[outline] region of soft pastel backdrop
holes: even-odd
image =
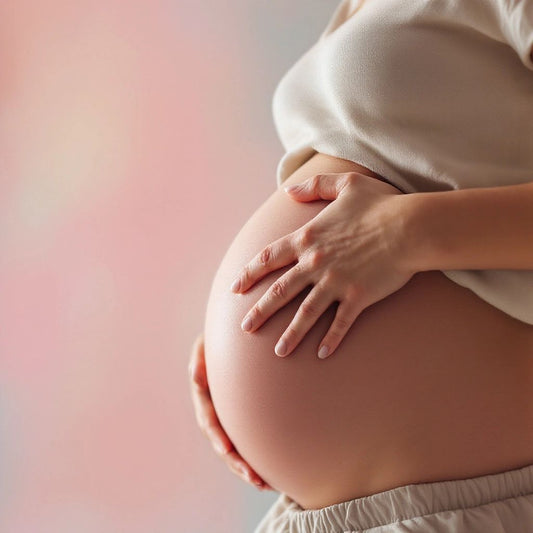
[[[211,281],[228,244],[250,215],[275,189],[275,167],[283,152],[272,122],[271,99],[277,81],[317,38],[339,0],[233,0],[225,3],[218,0],[2,0],[0,7],[0,532],[7,533],[250,533],[278,494],[260,492],[238,479],[217,456],[195,423],[186,368],[193,339],[201,331]]]

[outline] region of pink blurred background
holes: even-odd
[[[187,367],[192,341],[202,329],[211,280],[229,244],[244,222],[276,188],[275,168],[283,153],[271,117],[271,96],[280,77],[317,38],[339,0],[246,1],[116,0],[4,0],[0,5],[0,527],[1,533],[204,533],[251,532],[278,494],[262,493],[238,479],[217,456],[197,426],[190,398]]]

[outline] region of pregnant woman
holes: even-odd
[[[299,59],[278,84],[273,101],[274,122],[286,151],[277,168],[278,189],[261,205],[236,236],[217,270],[207,305],[205,332],[198,339],[190,361],[191,389],[198,423],[234,471],[241,467],[249,479],[280,492],[280,496],[258,526],[255,533],[430,532],[533,532],[533,0],[368,0],[361,2],[342,0],[316,44]],[[286,192],[281,186],[303,184],[298,192]]]

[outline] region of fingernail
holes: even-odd
[[[235,292],[239,291],[241,282],[240,283],[240,278],[238,278],[234,280],[231,286],[231,291]]]
[[[245,331],[249,331],[252,327],[252,321],[250,317],[248,315],[243,321],[241,325],[241,328]]]
[[[287,192],[292,192],[300,188],[300,185],[292,185],[290,186],[284,187],[284,191]]]
[[[322,359],[326,358],[329,352],[329,350],[328,346],[324,345],[323,345],[318,352],[318,357]]]
[[[287,350],[287,346],[285,340],[282,339],[281,338],[275,347],[275,352],[278,356],[282,356],[286,354]]]

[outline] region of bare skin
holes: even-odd
[[[196,420],[202,432],[211,443],[215,451],[225,462],[230,469],[234,473],[247,483],[251,484],[261,490],[275,490],[264,481],[240,455],[235,448],[221,425],[213,405],[208,385],[205,361],[204,334],[199,334],[194,342],[189,362],[189,378],[191,395],[195,411]]]
[[[274,346],[303,300],[299,297],[277,313],[257,333],[246,334],[239,327],[245,313],[284,271],[272,273],[244,295],[231,294],[229,287],[239,268],[266,244],[302,225],[322,210],[326,202],[296,204],[279,190],[258,209],[236,238],[216,274],[207,321],[205,359],[210,395],[194,405],[204,421],[207,437],[231,441],[243,461],[274,488],[287,494],[305,508],[317,508],[411,483],[463,478],[517,468],[533,461],[533,422],[530,393],[533,382],[533,327],[510,317],[436,271],[418,273],[403,289],[364,311],[331,360],[319,361],[315,350],[334,314],[330,308],[291,355],[281,360],[274,353]],[[318,153],[283,184],[299,183],[317,173],[355,171],[373,175],[366,167]]]

